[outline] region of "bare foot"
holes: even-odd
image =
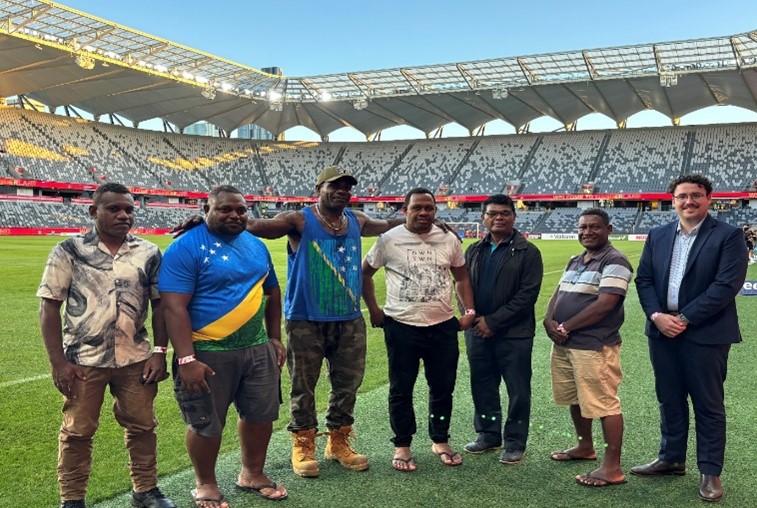
[[[237,486],[240,489],[270,500],[282,500],[288,497],[287,489],[284,486],[272,481],[263,473],[255,475],[242,472],[238,475]]]
[[[411,472],[416,470],[416,465],[414,461],[414,458],[409,447],[395,447],[392,463],[392,467],[398,471],[407,472]]]
[[[217,484],[199,484],[196,488],[191,490],[190,494],[197,507],[202,508],[230,508],[228,503],[223,495],[218,488]]]
[[[439,457],[443,464],[450,466],[457,466],[461,464],[463,460],[459,453],[453,450],[449,443],[434,443],[432,446],[432,452]]]
[[[595,470],[588,473],[576,476],[576,481],[579,485],[590,487],[604,487],[624,484],[626,483],[626,479],[622,470],[610,471],[601,468]]]
[[[594,448],[587,448],[576,447],[560,451],[555,451],[551,452],[550,457],[552,460],[559,461],[569,461],[592,460],[596,460],[597,457]]]

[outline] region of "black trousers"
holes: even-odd
[[[529,429],[531,402],[532,354],[533,338],[514,339],[497,337],[483,338],[467,331],[465,335],[467,352],[470,368],[472,397],[474,404],[474,428],[476,432],[488,434],[486,438],[488,443],[500,443],[503,436],[506,451],[525,451]],[[504,380],[508,396],[508,409],[503,434],[500,389],[501,380]]]
[[[655,376],[655,387],[661,415],[661,441],[659,459],[668,462],[684,462],[686,458],[689,426],[689,410],[688,399],[690,396],[694,410],[698,468],[702,474],[720,476],[723,467],[726,438],[726,417],[724,401],[724,384],[727,373],[727,361],[731,345],[698,345],[683,339],[649,339],[650,356]]]
[[[394,435],[392,441],[396,447],[410,446],[417,428],[413,402],[413,392],[421,360],[424,364],[425,375],[429,390],[429,403],[428,434],[434,443],[443,443],[449,441],[449,430],[459,351],[457,337],[459,324],[456,318],[428,327],[418,327],[400,323],[387,316],[384,325],[385,341],[388,355],[389,377],[389,408],[390,424]]]

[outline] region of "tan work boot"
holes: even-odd
[[[315,456],[315,447],[316,429],[309,429],[291,433],[293,442],[292,451],[292,465],[294,473],[302,477],[316,477],[320,475],[319,466]]]
[[[331,430],[327,432],[328,438],[325,450],[325,458],[336,460],[344,467],[351,470],[360,471],[366,470],[369,466],[367,457],[356,452],[350,445],[350,441],[354,439],[353,430],[351,426],[344,426],[338,429]]]

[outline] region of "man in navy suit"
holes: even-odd
[[[631,473],[642,476],[684,475],[689,423],[688,396],[692,400],[696,425],[697,463],[700,473],[699,497],[705,501],[719,501],[723,494],[720,477],[723,466],[726,437],[726,419],[724,403],[724,389],[730,345],[741,341],[735,298],[745,280],[747,265],[743,235],[739,229],[711,217],[708,212],[711,201],[712,183],[702,175],[683,175],[674,180],[669,188],[679,220],[652,230],[648,236],[637,271],[636,283],[640,302],[647,318],[646,328],[661,416],[661,442],[659,455],[653,462],[632,468]]]

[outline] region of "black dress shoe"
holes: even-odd
[[[701,474],[700,479],[699,496],[703,501],[712,502],[717,502],[723,497],[723,489],[719,476]]]
[[[659,459],[656,459],[650,463],[638,466],[632,467],[630,471],[632,474],[642,476],[678,475],[684,475],[686,471],[685,467],[685,463],[672,463],[663,461]]]
[[[176,508],[174,502],[168,498],[156,487],[146,492],[140,493],[132,492],[131,506],[135,508]]]

